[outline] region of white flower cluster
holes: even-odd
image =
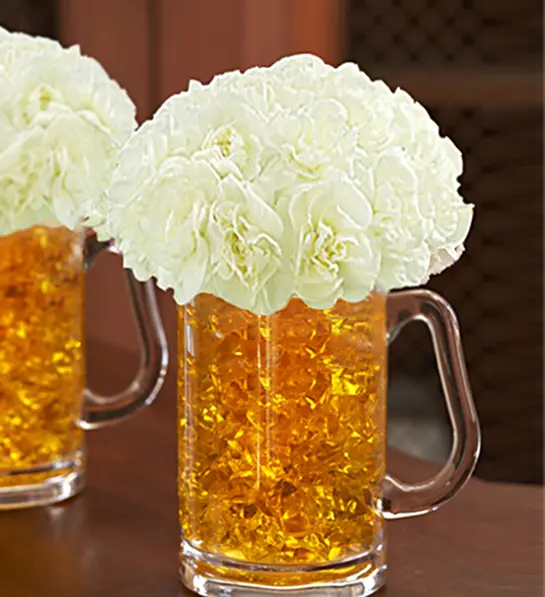
[[[472,206],[463,203],[458,190],[463,158],[452,142],[442,136],[425,109],[403,91],[392,92],[382,81],[372,81],[352,63],[333,68],[314,56],[302,55],[282,59],[271,67],[219,75],[207,86],[192,81],[188,91],[172,97],[131,138],[121,152],[100,234],[115,237],[126,263],[141,280],[154,275],[162,288],[173,288],[177,302],[183,304],[204,291],[259,314],[270,314],[283,307],[295,295],[312,307],[326,309],[340,299],[353,302],[362,300],[374,289],[382,291],[421,284],[430,274],[440,272],[459,256],[472,219]]]
[[[106,73],[97,61],[81,55],[78,46],[66,49],[53,40],[8,32],[0,27],[0,234],[4,235],[38,224],[61,224],[73,228],[86,216],[92,224],[94,212],[105,199],[118,158],[119,150],[136,128],[134,105],[125,92]]]

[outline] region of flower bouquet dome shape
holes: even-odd
[[[36,225],[61,224],[73,229],[86,219],[92,225],[95,211],[105,199],[119,150],[136,128],[135,107],[125,91],[110,77],[96,60],[81,54],[77,45],[66,49],[54,40],[17,33],[11,33],[0,27],[0,234],[5,235]]]
[[[211,293],[238,307],[266,316],[282,308],[296,296],[315,309],[328,309],[339,299],[355,302],[365,299],[369,293],[419,285],[452,264],[460,255],[471,224],[473,208],[460,197],[458,178],[462,171],[462,156],[451,140],[443,136],[425,109],[402,90],[391,91],[383,82],[370,80],[355,64],[346,63],[335,69],[311,54],[287,57],[266,68],[258,67],[217,76],[207,85],[192,81],[187,90],[168,99],[151,120],[143,124],[122,149],[108,200],[97,205],[97,230],[102,237],[114,236],[126,263],[140,280],[155,276],[160,287],[173,289],[176,302],[183,305],[200,293]]]

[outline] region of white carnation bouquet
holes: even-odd
[[[458,259],[472,220],[472,206],[464,203],[458,191],[463,157],[450,139],[442,137],[426,110],[402,90],[391,91],[383,82],[370,80],[354,63],[331,68],[315,56],[302,55],[283,59],[270,67],[220,75],[207,85],[191,82],[188,90],[168,99],[153,117],[134,134],[122,150],[108,201],[99,205],[105,209],[97,228],[101,237],[114,236],[126,263],[142,281],[154,275],[162,288],[173,288],[176,301],[184,305],[200,292],[211,293],[238,307],[260,314],[270,314],[285,306],[291,297],[299,297],[312,308],[327,309],[339,299],[354,302],[365,299],[370,292],[419,285]]]
[[[121,147],[136,128],[134,104],[116,82],[110,79],[100,64],[94,59],[81,55],[78,47],[65,48],[49,39],[8,32],[0,27],[0,234],[4,235],[35,225],[63,225],[73,228],[86,219],[92,224],[95,212],[105,199]]]

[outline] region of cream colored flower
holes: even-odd
[[[326,64],[318,57],[310,54],[304,54],[296,56],[292,56],[281,59],[267,69],[261,69],[275,87],[278,100],[284,109],[295,112],[301,107],[307,106],[321,96],[322,89],[325,84],[330,73],[334,71],[333,67]]]
[[[270,121],[273,115],[281,113],[282,107],[280,100],[280,88],[275,78],[265,69],[258,67],[254,67],[245,71],[243,76],[239,71],[229,72],[216,76],[207,87],[195,81],[190,81],[189,92],[200,93],[205,99],[211,95],[231,93],[235,95],[239,103],[248,106],[266,121]]]
[[[268,137],[266,123],[256,111],[233,92],[228,89],[218,95],[213,93],[203,94],[201,87],[194,85],[188,95],[175,97],[165,103],[154,119],[159,127],[168,128],[168,138],[173,153],[208,162],[221,177],[232,174],[238,178],[251,180],[257,176],[266,157],[262,153]]]
[[[366,168],[365,161],[360,166],[359,187],[370,202],[373,208],[373,219],[369,233],[375,240],[382,256],[380,271],[376,281],[377,288],[384,291],[394,288],[419,285],[426,277],[431,257],[427,239],[432,230],[432,221],[429,214],[424,213],[420,208],[418,192],[418,178],[410,162],[402,151],[391,151],[383,155],[377,162],[374,169]]]
[[[327,179],[329,172],[341,170],[347,172],[351,171],[356,148],[357,138],[356,132],[348,126],[348,113],[341,103],[333,99],[318,100],[294,113],[286,112],[275,118],[272,124],[271,134],[273,142],[280,150],[283,158],[281,164],[286,174],[293,173],[294,180],[298,182]]]
[[[283,253],[282,238],[284,230],[282,220],[273,208],[264,201],[252,188],[251,184],[238,181],[232,174],[220,182],[218,200],[211,206],[209,223],[206,232],[211,251],[209,274],[205,290],[213,293],[234,305],[261,314],[271,314],[284,306],[290,299],[293,288],[293,280]]]
[[[78,47],[64,49],[56,41],[0,31],[0,234],[6,234],[36,224],[56,222],[73,228],[85,218],[93,215],[105,197],[120,148],[136,127],[134,106],[124,91],[112,80],[95,60],[80,55]]]
[[[285,222],[285,232],[282,247],[291,260],[295,276],[295,293],[313,308],[323,309],[330,308],[340,298],[353,302],[363,300],[374,287],[380,264],[380,255],[368,233],[372,218],[371,206],[365,197],[347,178],[339,177],[330,181],[306,185],[296,193],[281,200],[278,207]]]
[[[122,151],[121,159],[124,169],[117,169],[110,195],[109,225],[113,231],[124,229],[124,234],[116,237],[127,267],[133,269],[137,278],[143,280],[156,276],[160,288],[174,288],[176,300],[183,304],[190,300],[200,291],[208,271],[209,253],[209,243],[206,237],[206,229],[210,216],[211,205],[217,200],[219,178],[211,166],[202,161],[192,161],[182,156],[167,156],[153,173],[149,172],[149,163],[144,163],[144,176],[135,179],[131,176],[132,168],[125,167],[133,160],[141,157],[141,153],[135,153],[140,147],[138,143],[131,143]],[[148,147],[148,151],[152,152],[154,147]]]

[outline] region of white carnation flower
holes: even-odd
[[[295,179],[300,181],[321,180],[328,177],[328,172],[339,170],[351,173],[356,147],[357,137],[355,131],[349,127],[347,111],[341,103],[333,99],[325,99],[316,101],[294,113],[286,112],[279,115],[271,124],[271,134],[273,142],[281,151],[283,157],[282,166],[287,173],[293,173]]]
[[[154,118],[157,127],[166,130],[173,153],[210,163],[222,178],[230,173],[241,179],[252,179],[256,177],[266,156],[262,156],[268,133],[266,123],[258,112],[248,105],[236,94],[228,89],[218,94],[211,92],[203,96],[201,86],[193,85],[191,91],[184,95],[173,97],[162,106]]]
[[[37,224],[60,223],[72,228],[86,218],[95,222],[98,206],[104,201],[119,150],[136,127],[134,106],[124,91],[112,80],[95,60],[80,55],[78,47],[65,49],[54,41],[16,33],[12,34],[0,28],[0,234],[6,234]]]
[[[460,255],[472,220],[472,206],[464,203],[458,192],[458,179],[463,167],[460,151],[440,131],[425,109],[402,90],[392,92],[382,81],[372,81],[353,64],[332,68],[313,55],[288,57],[269,67],[222,74],[206,86],[192,80],[187,91],[170,98],[124,147],[114,178],[110,202],[97,204],[105,223],[102,232],[115,236],[128,264],[141,277],[157,276],[161,287],[173,287],[178,303],[186,303],[198,292],[209,292],[253,313],[268,314],[280,309],[294,295],[316,308],[330,308],[337,300],[360,301],[373,289],[384,291],[423,283],[429,276],[452,264]]]
[[[267,69],[261,69],[275,86],[278,99],[282,106],[293,112],[297,111],[300,107],[307,106],[320,96],[328,76],[334,69],[316,56],[307,54],[282,58]]]
[[[137,156],[134,152],[139,144],[129,145],[121,153],[121,161],[126,170],[118,170],[110,195],[109,224],[112,230],[124,229],[125,233],[118,238],[118,246],[124,256],[125,264],[133,270],[138,279],[143,280],[156,276],[160,288],[174,288],[176,299],[182,304],[187,302],[200,291],[205,279],[209,257],[209,245],[205,232],[212,204],[217,198],[219,178],[213,169],[203,161],[192,161],[182,156],[169,156],[163,160],[155,173],[136,179],[131,176],[132,169],[125,166]],[[153,153],[153,147],[147,150]]]
[[[275,78],[271,76],[269,71],[259,67],[254,67],[247,70],[243,75],[238,71],[229,72],[216,76],[207,87],[196,81],[190,81],[189,92],[193,92],[195,99],[197,93],[201,93],[205,101],[212,95],[231,93],[236,95],[238,101],[249,107],[258,114],[266,121],[270,121],[272,115],[282,112],[282,106],[280,102],[280,94],[281,90]]]
[[[358,164],[360,175],[358,179],[361,190],[373,206],[373,220],[369,232],[376,241],[382,256],[381,268],[375,284],[379,290],[388,290],[392,288],[418,285],[426,277],[431,257],[430,250],[426,241],[432,229],[432,221],[429,214],[420,209],[418,193],[418,178],[410,162],[403,152],[391,150],[379,159],[374,169],[366,167],[365,162]]]
[[[276,211],[256,194],[250,183],[240,182],[234,176],[230,175],[220,183],[217,201],[212,205],[206,235],[210,245],[211,252],[209,278],[204,288],[236,306],[260,313],[272,313],[283,307],[289,300],[291,296],[293,281],[283,253],[282,238],[284,230],[282,221]]]
[[[282,198],[278,207],[287,225],[282,248],[291,258],[295,275],[295,293],[311,307],[322,309],[331,308],[339,298],[352,302],[363,300],[374,287],[380,264],[380,255],[368,234],[368,229],[372,219],[372,208],[363,194],[348,180],[340,178],[335,180],[307,185],[293,195]]]

